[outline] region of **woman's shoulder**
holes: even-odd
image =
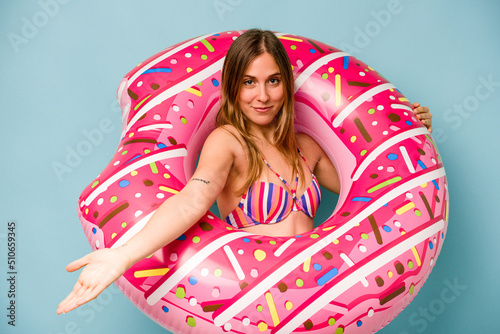
[[[315,149],[315,150],[320,148],[319,144],[311,137],[308,135],[304,133],[296,133],[296,137],[297,143],[300,149],[302,150]]]
[[[241,136],[233,125],[225,125],[216,128],[210,133],[205,142],[205,145],[216,145],[220,148],[230,149],[237,150],[241,150],[242,144]]]
[[[306,159],[309,163],[312,168],[316,167],[316,163],[324,156],[324,152],[320,145],[311,137],[309,135],[302,133],[297,133],[296,138],[298,146],[302,154]]]

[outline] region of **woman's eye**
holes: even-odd
[[[254,81],[253,83],[253,80],[245,80],[243,83],[243,84],[248,86],[249,85],[253,85]]]
[[[280,80],[276,78],[272,78],[269,80],[270,84],[274,85],[279,84]]]

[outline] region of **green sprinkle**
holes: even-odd
[[[193,317],[189,316],[188,316],[186,320],[187,325],[191,327],[195,327],[196,325],[196,321]]]
[[[148,95],[148,96],[138,103],[134,108],[134,110],[137,110],[148,98],[152,95]]]
[[[185,289],[182,287],[177,287],[176,292],[176,297],[180,298],[178,299],[183,299],[185,296]]]
[[[212,45],[205,39],[204,39],[200,41],[202,42],[201,43],[207,48],[209,52],[214,52],[214,49]]]
[[[394,183],[398,182],[402,180],[402,178],[398,176],[398,177],[393,178],[379,184],[373,187],[367,191],[367,193],[371,193],[382,188]]]

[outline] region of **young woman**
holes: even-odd
[[[254,29],[246,32],[235,40],[228,51],[222,72],[220,111],[217,117],[217,127],[210,135],[204,144],[196,171],[190,180],[180,192],[163,203],[143,229],[126,244],[117,249],[100,249],[69,264],[66,269],[71,272],[84,267],[73,290],[59,305],[57,314],[67,312],[95,298],[135,263],[174,240],[199,220],[216,200],[222,217],[230,224],[252,233],[273,236],[293,236],[313,229],[313,220],[321,197],[319,184],[332,192],[339,193],[340,185],[337,173],[332,163],[319,145],[306,134],[296,134],[294,130],[293,77],[290,61],[282,44],[272,32]],[[431,115],[427,108],[414,103],[416,117],[431,130]],[[259,203],[260,210],[255,210],[255,203]]]

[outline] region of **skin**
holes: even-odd
[[[242,187],[248,173],[247,148],[237,139],[239,135],[232,126],[224,126],[213,131],[204,143],[197,168],[192,178],[178,194],[168,199],[160,206],[144,228],[125,245],[115,249],[101,249],[91,253],[69,264],[66,269],[69,273],[84,267],[71,293],[58,305],[57,314],[66,313],[95,298],[134,264],[177,238],[201,218],[216,199],[223,218],[236,207],[242,196],[236,192]],[[271,55],[265,53],[255,59],[249,66],[242,81],[242,88],[237,102],[240,110],[246,116],[258,147],[270,164],[290,185],[293,181],[292,168],[273,144],[274,120],[283,103],[283,89],[279,68]],[[331,161],[319,145],[311,138],[304,134],[296,134],[298,145],[321,185],[332,192],[339,193],[340,185],[338,175]],[[272,236],[290,236],[307,232],[313,228],[313,219],[302,212],[293,212],[284,220],[276,224],[252,226],[244,230],[253,233]],[[432,117],[428,108],[414,102],[415,114],[431,131]],[[312,177],[306,164],[301,161],[305,176],[297,186],[297,196],[301,196],[311,183]],[[283,184],[271,170],[264,168],[259,180],[279,184]]]

